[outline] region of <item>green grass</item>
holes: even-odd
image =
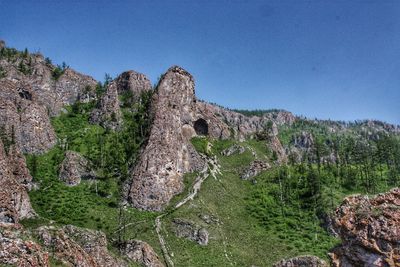
[[[48,152],[42,155],[27,155],[27,162],[35,182],[39,185],[39,190],[34,190],[29,193],[33,207],[40,217],[22,221],[27,228],[36,228],[41,225],[47,224],[51,221],[58,225],[72,224],[81,227],[104,231],[111,240],[116,240],[118,236],[117,230],[120,226],[119,218],[120,214],[119,204],[121,192],[122,178],[113,176],[111,172],[107,170],[107,165],[103,169],[98,162],[105,161],[108,166],[115,162],[108,161],[110,157],[110,149],[115,143],[107,141],[115,139],[117,133],[107,131],[99,126],[88,124],[89,111],[92,107],[88,105],[81,105],[79,114],[71,112],[72,107],[68,107],[69,112],[53,119],[52,124],[61,142]],[[80,153],[90,160],[97,169],[98,179],[90,181],[83,180],[79,185],[72,187],[67,186],[58,179],[59,168],[64,156],[66,148]],[[153,222],[157,213],[141,211],[129,208],[123,212],[125,223],[131,225],[123,233],[124,239],[133,238],[143,238],[147,240],[155,240],[153,230]],[[101,153],[105,154],[101,161]],[[99,139],[104,143],[102,147]]]

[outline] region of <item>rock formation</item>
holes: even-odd
[[[27,240],[27,233],[16,224],[6,225],[1,225],[0,238],[0,265],[4,264],[7,266],[20,266],[27,267],[29,266],[46,267],[50,266],[48,252],[44,251],[42,247],[37,243],[31,240]]]
[[[65,154],[65,158],[62,163],[60,168],[59,179],[63,181],[68,185],[72,186],[80,184],[82,178],[95,178],[95,173],[91,169],[90,162],[78,153],[73,151],[67,151]]]
[[[277,263],[274,264],[273,267],[328,267],[328,264],[324,261],[314,256],[302,256],[293,258],[289,259],[286,259],[282,260]]]
[[[330,255],[334,267],[373,266],[400,266],[400,189],[396,188],[387,193],[378,195],[371,198],[359,195],[347,197],[343,202],[336,210],[333,222],[336,231],[342,240],[342,244],[335,248]]]
[[[97,267],[101,267],[128,266],[128,264],[112,255],[107,248],[107,240],[103,232],[79,228],[71,225],[68,225],[61,228],[57,228],[50,226],[44,226],[37,229],[37,233],[45,248],[52,252],[52,256],[68,266]]]
[[[124,244],[122,254],[124,255],[131,260],[138,263],[143,266],[148,267],[164,267],[164,265],[160,260],[158,256],[150,245],[140,240],[129,240]]]
[[[259,160],[254,160],[250,165],[241,175],[241,179],[246,180],[248,180],[256,176],[263,171],[264,171],[270,168],[270,165],[267,163],[263,161]]]
[[[204,164],[204,162],[194,149],[190,142],[190,138],[197,135],[194,125],[198,120],[194,111],[196,102],[194,91],[194,82],[192,76],[180,67],[171,67],[161,79],[159,84],[153,97],[151,110],[153,118],[153,122],[151,127],[147,145],[143,150],[139,160],[133,171],[131,181],[127,189],[127,200],[137,208],[149,210],[161,210],[170,200],[175,195],[183,191],[183,175],[185,172],[194,171]],[[206,125],[203,121],[203,130]]]
[[[139,101],[142,93],[149,91],[152,89],[149,79],[143,74],[132,71],[127,71],[120,75],[108,85],[105,93],[101,98],[98,107],[92,112],[90,120],[93,123],[97,123],[106,128],[114,130],[120,129],[122,122],[121,104],[122,105],[121,99],[131,106]]]
[[[56,143],[56,139],[54,131],[50,123],[46,107],[40,105],[34,102],[36,97],[29,86],[4,80],[5,81],[0,81],[0,126],[4,133],[12,139],[24,153],[41,153],[49,149]]]
[[[250,136],[263,129],[268,121],[273,121],[277,124],[294,123],[295,117],[290,113],[280,113],[275,116],[267,114],[263,117],[249,117],[208,103],[197,101],[195,95],[193,77],[186,71],[179,67],[173,66],[162,77],[152,99],[152,106],[151,111],[153,120],[147,144],[142,151],[139,160],[132,173],[132,177],[125,190],[127,201],[137,208],[149,210],[160,210],[164,208],[173,196],[183,191],[183,174],[190,171],[201,170],[204,162],[191,145],[190,139],[195,136],[208,136],[213,138],[226,139],[232,137],[242,139]],[[284,158],[281,154],[283,148],[279,144],[273,148],[279,151],[278,156]]]
[[[182,237],[195,242],[199,244],[204,246],[208,244],[209,235],[208,231],[204,228],[201,227],[193,222],[186,220],[177,218],[173,220],[173,226],[175,230],[175,234],[179,237]]]
[[[245,152],[245,148],[242,146],[235,144],[225,149],[221,152],[221,155],[228,156],[230,156],[236,154],[241,154]]]
[[[10,160],[4,148],[2,141],[0,139],[0,222],[7,223],[13,223],[18,222],[19,219],[31,217],[35,215],[30,203],[29,197],[27,193],[27,188],[17,180],[13,173],[13,169],[14,163],[12,158]]]

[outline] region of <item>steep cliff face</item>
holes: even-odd
[[[25,163],[23,162],[15,162],[14,157],[9,158],[4,148],[2,141],[0,139],[0,222],[7,223],[13,223],[18,222],[19,219],[28,218],[34,216],[35,214],[31,206],[27,192],[27,188],[23,184],[18,181],[18,175],[16,178],[14,175],[13,170],[17,169],[21,170],[23,166],[15,166],[15,163]],[[29,177],[25,177],[25,181],[27,179],[30,183]],[[9,149],[10,150],[14,149],[11,146]]]
[[[334,220],[334,227],[342,240],[342,244],[334,249],[330,255],[332,260],[333,266],[342,267],[365,266],[400,266],[400,189],[396,188],[387,193],[378,195],[372,198],[360,195],[348,197],[345,199],[341,206],[336,209]]]
[[[122,122],[122,118],[121,105],[125,102],[131,107],[138,102],[142,93],[149,91],[152,89],[150,81],[145,75],[134,71],[125,71],[108,85],[105,93],[101,98],[98,107],[92,112],[90,120],[93,123],[97,123],[106,128],[114,130],[120,129]]]
[[[0,80],[0,126],[4,132],[6,134],[15,141],[24,153],[41,153],[52,147],[56,142],[56,137],[53,129],[51,125],[46,107],[40,105],[34,102],[37,97],[29,85],[19,82],[15,83],[9,80]]]
[[[160,81],[153,98],[152,105],[153,123],[151,127],[148,143],[141,153],[140,159],[133,171],[130,185],[127,191],[127,199],[134,206],[141,209],[152,210],[161,210],[170,200],[175,194],[180,193],[183,189],[183,182],[182,178],[184,173],[190,171],[194,171],[203,162],[192,146],[189,139],[197,134],[194,127],[196,115],[195,110],[196,99],[194,93],[194,82],[192,76],[180,67],[171,67]],[[206,131],[207,125],[204,121],[202,125],[199,125],[198,131]]]

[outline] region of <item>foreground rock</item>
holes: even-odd
[[[314,256],[301,256],[293,258],[279,261],[279,262],[274,264],[273,266],[276,267],[328,267],[328,264],[324,261]]]
[[[241,175],[241,179],[246,180],[248,180],[256,176],[263,171],[264,171],[270,168],[270,165],[267,163],[263,161],[259,160],[254,160],[250,165]]]
[[[129,240],[131,241],[127,241],[124,245],[123,251],[122,253],[131,260],[140,264],[143,266],[148,267],[164,267],[164,265],[160,260],[158,256],[150,245],[143,241],[137,240]]]
[[[81,179],[89,179],[95,177],[95,174],[91,169],[89,161],[84,158],[83,156],[76,152],[72,151],[67,151],[65,154],[65,158],[62,162],[59,175],[59,179],[65,182],[65,184],[72,186],[78,185],[81,181]]]
[[[173,220],[173,226],[175,230],[175,232],[178,237],[182,237],[195,242],[199,244],[204,246],[208,244],[209,235],[207,230],[197,225],[193,222],[186,220],[177,218]]]
[[[342,244],[334,249],[330,255],[333,265],[337,267],[366,266],[400,266],[400,189],[396,188],[387,193],[378,195],[372,198],[359,195],[348,197],[344,200],[341,206],[337,208],[333,222],[336,231],[342,240]]]
[[[0,223],[1,230],[0,233],[0,265],[3,266],[2,264],[16,266],[22,266],[26,267],[30,266],[45,267],[50,266],[48,253],[37,243],[31,240],[27,240],[27,236],[21,228],[17,224],[5,225]]]
[[[100,267],[105,266],[109,267],[120,266],[128,266],[128,264],[112,255],[107,248],[107,240],[104,233],[97,231],[75,227],[76,226],[68,225],[61,228],[57,228],[49,226],[40,227],[37,231],[39,238],[43,243],[46,249],[52,252],[52,256],[68,266],[81,266]]]

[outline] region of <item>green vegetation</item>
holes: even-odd
[[[67,68],[69,68],[69,65],[68,67],[64,61],[62,64],[63,65],[57,65],[57,66],[53,68],[52,73],[52,78],[56,81],[64,74]]]
[[[5,78],[7,76],[7,72],[4,68],[0,66],[0,79]]]
[[[22,221],[26,227],[36,227],[43,224],[47,224],[50,220],[57,224],[72,224],[83,227],[101,230],[105,232],[111,241],[117,242],[130,238],[141,238],[149,241],[153,246],[156,241],[152,226],[157,213],[143,212],[129,208],[121,208],[120,203],[122,186],[128,175],[128,170],[131,166],[141,144],[145,139],[146,130],[143,125],[148,125],[147,111],[150,95],[142,95],[140,101],[133,107],[127,108],[126,114],[135,118],[131,121],[124,121],[124,127],[119,131],[109,131],[97,125],[93,125],[88,122],[90,112],[95,107],[96,103],[76,103],[72,106],[67,108],[68,112],[52,119],[52,124],[59,140],[58,145],[45,154],[41,155],[27,155],[27,161],[30,171],[40,188],[30,192],[31,202],[36,212],[41,216],[37,219]],[[72,187],[67,186],[58,179],[58,172],[66,150],[72,150],[80,153],[91,161],[97,175],[97,179],[82,181],[79,185]],[[127,225],[129,230],[120,229]]]

